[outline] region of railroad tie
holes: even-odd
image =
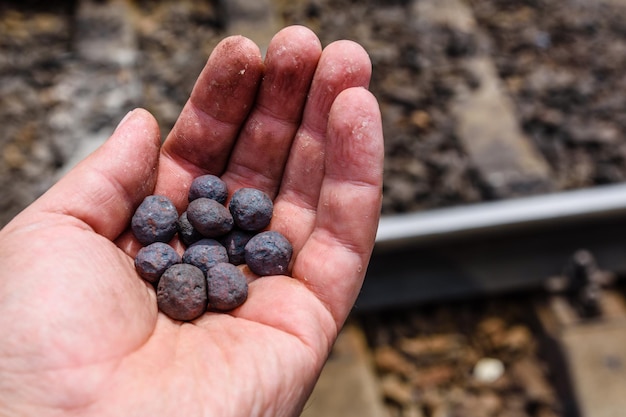
[[[465,37],[475,39],[476,50],[458,57],[458,62],[461,68],[472,81],[469,87],[459,84],[454,94],[452,109],[455,121],[455,131],[458,138],[492,198],[500,198],[541,193],[553,190],[549,165],[522,130],[516,117],[513,103],[503,90],[495,65],[489,54],[488,40],[479,28],[471,10],[461,0],[415,0],[412,6],[412,12],[418,25],[428,28],[445,28],[461,33]]]
[[[386,415],[383,404],[382,396],[369,354],[369,350],[362,330],[355,324],[348,323],[340,333],[332,352],[312,393],[300,417],[382,417]]]
[[[593,256],[587,251],[576,251],[565,275],[552,278],[548,287],[551,291],[550,295],[538,299],[535,308],[539,323],[547,339],[544,350],[551,358],[556,385],[566,402],[566,410],[581,416],[610,417],[623,415],[623,411],[626,407],[626,350],[626,309],[623,294],[610,287],[616,277],[598,267]]]
[[[105,2],[98,2],[94,0],[80,0],[76,6],[75,27],[72,47],[75,57],[68,69],[53,90],[58,105],[49,116],[54,139],[66,162],[57,175],[61,176],[105,141],[111,133],[112,129],[127,112],[138,105],[141,94],[141,84],[136,68],[138,49],[136,34],[132,22],[128,17],[131,11],[129,0],[112,0]]]

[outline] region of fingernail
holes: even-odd
[[[116,130],[121,126],[129,119],[131,115],[134,111],[134,109],[130,111],[122,118],[122,119],[118,124],[115,130]]]

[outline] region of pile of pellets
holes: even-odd
[[[156,286],[158,309],[173,319],[183,321],[194,320],[209,310],[216,311],[229,311],[243,304],[248,297],[248,280],[239,265],[246,264],[253,273],[262,276],[287,274],[293,250],[289,240],[277,231],[266,230],[273,216],[273,202],[267,194],[254,188],[241,188],[234,192],[227,206],[228,190],[224,181],[213,175],[204,175],[194,179],[188,193],[189,204],[186,211],[179,215],[175,206],[167,197],[158,195],[147,196],[136,210],[131,220],[131,229],[134,235],[143,246],[138,252],[135,259],[135,267],[140,277]],[[176,234],[185,248],[182,256],[169,244]]]

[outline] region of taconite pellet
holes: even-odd
[[[161,277],[157,289],[157,301],[159,310],[171,318],[176,320],[187,321],[192,320],[200,316],[206,311],[207,305],[207,284],[206,279],[202,271],[198,268],[192,265],[186,264],[175,264],[166,270]]]
[[[207,276],[208,308],[216,310],[225,311],[231,310],[243,304],[247,298],[248,292],[248,286],[246,278],[242,271],[234,265],[229,263],[219,263],[209,270]]]
[[[173,203],[165,196],[152,195],[145,198],[133,215],[131,222],[131,230],[142,245],[135,258],[135,267],[139,275],[156,287],[158,309],[173,319],[184,321],[193,320],[201,315],[209,308],[215,311],[229,311],[243,304],[248,296],[248,283],[245,275],[238,265],[246,263],[250,271],[260,276],[287,274],[293,251],[291,243],[277,231],[261,231],[269,227],[273,214],[273,202],[267,194],[257,189],[244,187],[234,192],[227,208],[224,204],[229,194],[225,184],[220,178],[210,175],[205,175],[195,179],[189,189],[189,203],[186,211],[179,216]],[[187,248],[181,257],[169,243],[177,232],[180,240]]]
[[[176,223],[179,217],[176,209],[172,202],[165,196],[151,195],[145,198],[136,210],[131,220],[131,228],[133,233],[140,243],[144,246],[155,242],[169,242],[177,232]]]
[[[234,193],[229,204],[229,210],[236,225],[243,230],[255,231],[261,230],[270,224],[273,212],[273,203],[270,197],[265,193],[260,190],[252,188],[241,188]]]
[[[155,242],[139,250],[135,258],[135,267],[139,275],[147,281],[153,284],[157,283],[162,275],[169,267],[182,261],[181,257],[172,247],[165,243],[159,242]]]
[[[254,233],[237,229],[234,229],[219,240],[226,249],[229,258],[229,262],[235,265],[239,265],[245,263],[245,246],[254,235]]]
[[[199,198],[207,198],[215,200],[222,204],[225,203],[228,196],[228,190],[225,182],[218,177],[213,175],[208,174],[197,177],[193,180],[188,193],[188,198],[190,202]]]
[[[177,224],[178,236],[185,246],[189,246],[194,243],[202,239],[203,237],[193,226],[189,221],[187,217],[187,213],[185,210],[178,219]]]
[[[276,231],[266,231],[258,234],[251,238],[245,247],[245,261],[251,271],[258,275],[264,276],[268,275],[287,274],[289,263],[292,257],[293,249],[291,244],[286,237]]]
[[[228,262],[229,258],[225,247],[217,241],[213,239],[205,238],[193,244],[187,248],[183,254],[182,259],[183,263],[194,265],[202,270],[205,274],[214,266],[219,263]]]
[[[227,208],[215,200],[207,198],[199,198],[190,202],[187,209],[187,218],[196,230],[204,236],[209,238],[222,236],[229,232],[233,227],[233,220],[232,216]]]

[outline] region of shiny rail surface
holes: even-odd
[[[473,235],[478,237],[486,233],[497,232],[505,232],[521,228],[536,227],[543,225],[579,222],[611,216],[626,215],[626,184],[617,184],[586,189],[492,202],[476,204],[382,217],[379,225],[376,241],[378,247],[391,247],[411,243],[424,243],[440,239],[447,239]]]
[[[405,306],[409,304],[433,302],[497,293],[540,289],[549,277],[560,274],[569,257],[578,249],[587,249],[593,253],[601,267],[618,272],[626,270],[626,185],[619,184],[594,188],[407,214],[382,217],[377,234],[376,244],[363,288],[355,308],[364,310]]]

